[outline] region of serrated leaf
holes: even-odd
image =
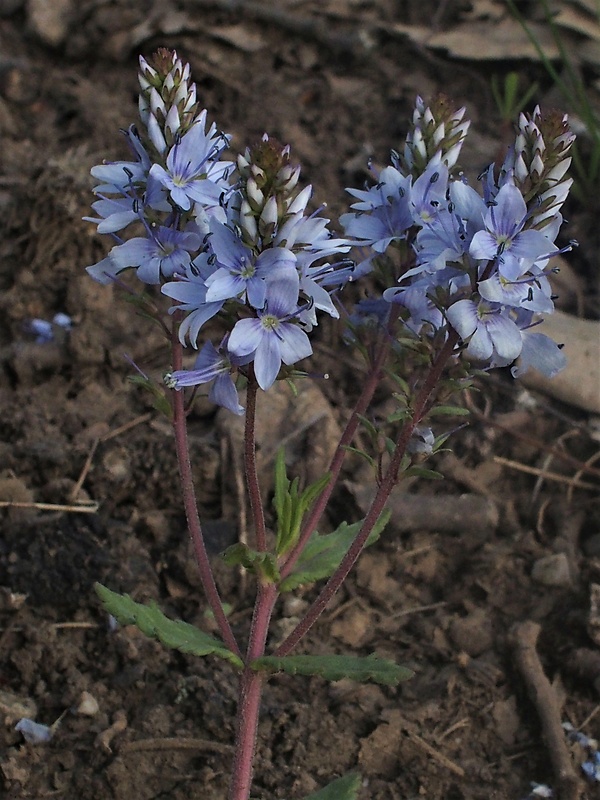
[[[166,617],[156,604],[145,605],[135,602],[129,595],[116,593],[97,582],[94,587],[106,610],[123,625],[135,624],[143,633],[152,638],[156,638],[169,648],[197,656],[213,655],[228,661],[239,668],[243,668],[243,661],[225,646],[223,642],[205,633],[191,624],[178,620],[172,620]]]
[[[272,553],[253,550],[246,545],[240,542],[233,545],[228,548],[223,552],[222,557],[225,563],[231,566],[242,566],[249,571],[264,578],[269,582],[274,583],[279,580],[279,571],[275,557]]]
[[[361,778],[359,774],[355,773],[350,773],[333,781],[322,789],[304,798],[304,800],[356,800],[361,784]]]
[[[354,539],[359,532],[363,522],[359,521],[350,525],[344,522],[332,533],[321,535],[317,532],[313,533],[297,561],[294,571],[279,584],[280,591],[291,591],[299,586],[329,577],[339,565]],[[389,511],[384,511],[376,523],[367,541],[366,546],[373,544],[379,537],[391,515]]]
[[[394,686],[402,681],[410,679],[414,673],[409,669],[390,660],[380,658],[374,654],[364,657],[336,655],[317,656],[309,655],[287,656],[282,657],[272,656],[263,656],[251,662],[251,668],[255,670],[263,670],[271,673],[284,672],[291,675],[318,676],[327,680],[336,681],[346,678],[359,682],[372,682],[390,686]]]

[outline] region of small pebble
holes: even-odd
[[[99,704],[95,697],[87,691],[83,691],[81,695],[76,709],[76,713],[85,716],[93,717],[99,712]]]
[[[534,564],[532,570],[532,579],[545,586],[554,587],[571,587],[572,581],[567,556],[563,553],[559,553],[540,558]]]

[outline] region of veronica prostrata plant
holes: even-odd
[[[224,658],[238,671],[239,701],[229,800],[250,798],[261,693],[270,675],[279,672],[395,684],[410,677],[410,670],[378,656],[292,655],[293,650],[323,612],[364,549],[380,536],[389,517],[384,507],[402,476],[436,476],[423,462],[443,445],[448,434],[435,434],[431,426],[437,415],[464,413],[447,401],[484,370],[510,366],[515,377],[532,366],[551,376],[566,364],[560,346],[535,329],[540,316],[554,310],[549,275],[562,219],[560,209],[572,182],[566,176],[573,137],[562,114],[520,116],[515,142],[501,165],[491,165],[481,175],[482,195],[469,185],[457,164],[470,122],[441,95],[428,105],[419,97],[404,146],[365,188],[350,189],[351,209],[339,219],[344,235],[333,232],[322,208],[308,211],[313,189],[300,183],[300,167],[293,164],[289,149],[267,136],[234,157],[230,140],[200,109],[189,69],[174,52],[162,49],[150,61],[140,58],[140,126],[125,131],[133,159],[94,166],[97,229],[115,241],[107,257],[86,269],[97,282],[122,284],[120,273],[132,269],[143,284],[156,285],[169,302],[164,313],[142,293],[136,299],[143,311],[158,320],[170,342],[171,356],[162,387],[138,376],[172,421],[186,516],[206,598],[219,630],[220,639],[99,585],[97,591],[109,613],[182,652]],[[255,415],[260,396],[280,380],[310,379],[303,366],[312,353],[310,336],[323,313],[340,322],[344,331],[342,346],[353,347],[363,358],[361,388],[326,475],[305,488],[287,475],[284,450],[277,455],[272,522],[261,496],[256,464]],[[195,497],[186,428],[186,388],[207,384],[211,401],[245,418],[244,462],[253,522],[253,543],[235,545],[222,554],[226,563],[254,574],[257,586],[251,627],[244,644],[229,622],[206,550]],[[334,532],[321,535],[317,530],[359,426],[372,438],[371,452],[359,451],[373,465],[375,486],[371,506],[363,520],[343,522]],[[283,642],[269,647],[269,624],[281,595],[323,581],[305,615]],[[310,798],[355,798],[361,781],[354,774],[337,780]],[[396,410],[382,419],[370,405],[383,378],[393,379]],[[362,280],[364,297],[349,311],[342,305],[344,286]],[[184,369],[184,352],[196,352],[195,362]]]

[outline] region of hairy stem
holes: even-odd
[[[264,654],[270,619],[278,592],[274,584],[260,584],[253,616],[245,668],[240,678],[239,700],[237,714],[235,752],[232,781],[229,793],[228,800],[248,800],[250,795],[262,691],[265,675],[250,668],[252,661]]]
[[[241,652],[224,611],[206,549],[198,511],[190,459],[183,391],[172,390],[173,425],[183,501],[187,520],[188,528],[193,544],[203,589],[218,626],[223,641],[232,652],[241,657]],[[182,347],[177,336],[177,322],[175,318],[172,333],[172,354],[173,370],[182,369]]]
[[[412,416],[401,428],[397,437],[393,454],[387,469],[360,530],[336,571],[332,575],[316,599],[296,627],[277,649],[275,655],[285,657],[311,628],[324,611],[331,599],[341,586],[356,562],[366,542],[382,512],[392,491],[398,480],[401,462],[415,427],[420,422],[431,406],[431,399],[445,366],[451,356],[459,337],[454,331],[450,331],[447,340],[430,368],[417,398]]]
[[[244,444],[245,470],[251,508],[254,524],[256,545],[256,549],[264,553],[267,549],[265,520],[256,462],[256,437],[255,433],[256,405],[258,386],[254,372],[250,369],[247,391]]]

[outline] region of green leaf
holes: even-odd
[[[339,565],[354,539],[358,534],[364,522],[360,521],[350,525],[344,522],[332,533],[321,535],[317,532],[313,533],[297,561],[294,571],[282,581],[279,587],[281,591],[291,591],[299,586],[329,577]],[[379,537],[389,520],[391,515],[390,511],[384,511],[379,518],[366,542],[366,546],[373,544]]]
[[[457,406],[436,406],[431,409],[428,416],[437,416],[441,415],[456,416],[466,416],[470,414],[470,410],[463,407]]]
[[[358,455],[367,461],[372,468],[376,468],[377,464],[373,457],[364,451],[351,445],[346,445],[342,448],[348,452],[354,453]]]
[[[231,566],[242,566],[249,571],[265,579],[270,583],[274,583],[278,581],[280,576],[275,556],[271,553],[267,552],[253,550],[246,545],[240,542],[233,545],[228,548],[223,552],[222,557],[225,563]]]
[[[191,624],[178,620],[171,620],[164,615],[155,603],[148,605],[137,603],[130,596],[113,592],[97,582],[94,587],[106,610],[123,625],[134,624],[149,637],[156,638],[169,648],[198,656],[214,655],[228,661],[239,668],[243,668],[243,661],[225,646],[223,642],[205,633]]]
[[[273,503],[276,511],[277,522],[276,552],[279,557],[284,554],[294,546],[299,537],[304,516],[313,503],[323,491],[329,482],[331,477],[329,473],[308,486],[300,493],[298,489],[299,479],[295,478],[291,483],[287,477],[285,465],[285,452],[283,448],[278,451],[275,463],[275,491]]]
[[[310,655],[286,656],[282,657],[270,656],[263,656],[251,662],[251,668],[258,671],[262,670],[270,673],[283,672],[292,675],[319,676],[327,680],[336,681],[346,678],[359,682],[372,682],[390,686],[394,686],[402,681],[410,679],[414,673],[409,669],[390,660],[380,658],[374,654],[364,657],[337,655],[316,656]]]
[[[331,782],[327,786],[320,790],[307,796],[304,800],[356,800],[361,784],[361,778],[359,774],[355,773],[350,773]]]

